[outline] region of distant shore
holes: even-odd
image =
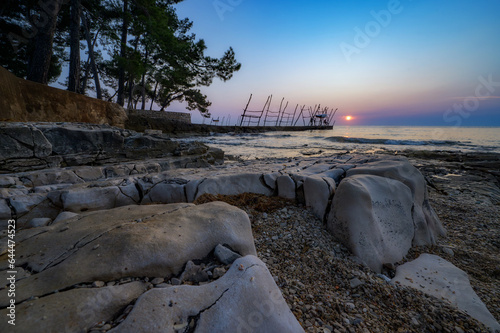
[[[259,133],[275,131],[296,131],[319,130],[331,130],[334,126],[222,126],[203,124],[192,124],[184,122],[159,118],[150,118],[138,115],[130,115],[126,122],[125,127],[134,131],[143,132],[147,129],[159,130],[174,137],[201,136],[209,135],[212,133]]]

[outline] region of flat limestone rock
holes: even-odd
[[[0,173],[11,172],[18,172],[68,166],[100,165],[124,162],[133,160],[156,159],[165,158],[167,163],[171,162],[182,167],[188,165],[196,167],[222,163],[224,157],[222,151],[199,143],[180,144],[165,135],[149,135],[106,125],[75,123],[19,123],[10,122],[0,124],[0,144],[4,149],[0,153]],[[88,180],[99,179],[104,175],[102,168],[92,168],[88,167],[78,172],[78,179]],[[186,156],[181,159],[173,157],[179,157]]]
[[[411,212],[413,204],[411,192],[407,186],[397,180],[370,175],[354,175],[343,180],[337,189],[332,202],[332,210],[328,218],[327,225],[328,229],[331,233],[374,271],[380,272],[384,263],[393,263],[401,260],[411,247],[414,231]]]
[[[454,306],[464,311],[474,318],[486,325],[493,332],[500,329],[500,325],[495,319],[481,300],[471,287],[468,277],[466,273],[449,262],[435,255],[427,254],[422,254],[417,259],[399,266],[396,271],[396,276],[392,279],[392,283],[414,288],[439,299],[443,299],[449,302]]]
[[[121,324],[108,332],[112,333],[169,332],[173,333],[186,331],[190,324],[195,326],[189,331],[199,333],[206,332],[260,332],[265,333],[286,332],[291,333],[304,331],[288,307],[271,275],[263,262],[255,256],[246,256],[235,261],[227,273],[221,278],[209,284],[198,286],[182,286],[150,290],[139,298],[133,310]]]
[[[9,332],[86,332],[99,322],[112,320],[120,311],[146,291],[146,283],[140,282],[134,282],[126,284],[101,288],[89,288],[73,289],[53,294],[34,300],[28,301],[16,306],[16,326],[9,325],[6,319],[0,321],[0,332]],[[2,309],[0,315],[4,318],[8,318],[8,309]]]
[[[113,281],[125,277],[159,276],[168,277],[179,273],[187,261],[204,258],[219,244],[226,244],[242,255],[256,254],[249,218],[242,210],[221,202],[214,202],[201,205],[183,204],[128,206],[108,210],[85,213],[80,216],[52,226],[37,228],[41,232],[24,238],[23,233],[18,234],[16,246],[16,265],[26,267],[33,271],[33,275],[28,278],[17,281],[16,290],[16,301],[20,302],[33,296],[39,296],[80,283],[99,281]],[[0,290],[0,306],[6,306],[8,302],[7,293]],[[8,270],[8,263],[5,255],[0,262],[0,270]]]

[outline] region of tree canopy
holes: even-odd
[[[175,101],[186,102],[188,110],[198,110],[206,116],[211,103],[201,91],[199,87],[211,85],[214,79],[229,80],[241,66],[236,59],[234,50],[230,47],[219,59],[204,55],[207,48],[203,39],[198,39],[190,31],[193,23],[188,19],[179,19],[174,6],[183,0],[3,0],[0,10],[0,65],[21,77],[46,84],[59,78],[63,64],[68,63],[70,73],[66,79],[68,90],[84,94],[93,94],[99,98],[115,101],[130,108],[151,109],[156,104],[163,110]]]

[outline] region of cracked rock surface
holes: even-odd
[[[164,135],[158,134],[149,135],[106,125],[98,125],[83,123],[4,123],[0,123],[0,143],[2,147],[0,154],[0,173],[18,172],[70,166],[99,165],[137,160],[152,159],[159,159],[169,157],[176,157],[178,165],[206,166],[211,163],[222,163],[223,153],[220,149],[212,149],[200,143],[181,144]]]
[[[125,321],[109,332],[117,333],[156,332],[260,332],[264,333],[285,332],[304,332],[285,302],[280,291],[264,263],[256,257],[250,255],[236,260],[226,274],[221,278],[212,283],[200,286],[173,286],[162,289],[152,289],[140,297],[137,301],[134,308]]]
[[[16,301],[21,302],[32,297],[42,297],[58,290],[64,290],[76,284],[95,281],[109,281],[127,277],[160,276],[168,277],[179,273],[188,260],[204,257],[219,244],[227,244],[242,255],[256,254],[249,219],[243,211],[224,203],[219,202],[204,205],[182,204],[135,206],[128,206],[105,211],[83,214],[52,226],[26,230],[39,230],[39,233],[21,240],[22,232],[16,245],[17,265],[31,271],[31,276],[17,281]],[[6,292],[0,291],[0,306],[4,307],[8,305],[9,299]],[[1,264],[1,270],[8,270],[7,254],[3,254]]]

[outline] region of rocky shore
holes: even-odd
[[[0,126],[0,141],[4,148],[0,157],[0,216],[2,223],[0,274],[3,282],[0,291],[0,331],[121,332],[483,332],[499,330],[499,270],[498,170],[494,161],[478,168],[464,162],[432,157],[352,154],[252,161],[223,161],[223,152],[197,143],[182,145],[158,133],[143,134],[102,125],[21,123]],[[15,233],[9,233],[11,221],[15,221]],[[8,293],[14,286],[15,296]]]

